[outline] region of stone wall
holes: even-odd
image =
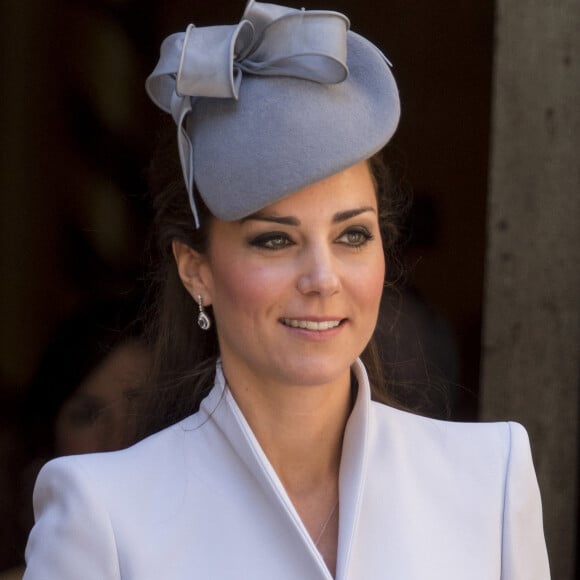
[[[578,466],[578,428],[580,359],[580,93],[580,3],[575,0],[544,1],[526,0],[498,0],[497,8],[491,164],[488,209],[488,239],[482,360],[481,417],[489,420],[514,418],[525,424],[530,434],[544,505],[545,527],[554,579],[571,580],[576,577]]]

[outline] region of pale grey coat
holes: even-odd
[[[37,521],[28,542],[26,580],[230,580],[330,580],[326,566],[228,389],[218,368],[216,384],[196,414],[121,452],[58,458],[45,466],[38,478],[34,500]],[[340,475],[339,539],[336,579],[345,580],[549,580],[539,492],[525,430],[516,423],[464,424],[426,419],[370,401],[370,389],[363,365],[358,362],[354,368],[359,384],[357,400],[346,427]]]

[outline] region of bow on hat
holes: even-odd
[[[264,76],[288,76],[321,83],[333,84],[343,82],[349,76],[346,61],[348,19],[340,13],[329,11],[306,11],[249,0],[240,24],[227,26],[197,27],[189,25],[185,33],[176,33],[166,38],[161,47],[160,61],[146,82],[146,89],[151,99],[163,110],[171,114],[178,127],[178,146],[182,168],[196,227],[200,226],[193,196],[193,147],[185,125],[187,117],[192,112],[192,98],[200,97],[237,99],[244,74]]]

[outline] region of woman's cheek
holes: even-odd
[[[252,304],[263,305],[269,297],[276,295],[281,287],[288,283],[291,268],[279,264],[271,266],[254,264],[250,261],[240,260],[230,260],[228,267],[220,270],[219,277],[215,279],[215,286],[229,302],[235,302],[242,305],[250,311]]]

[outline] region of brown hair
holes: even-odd
[[[176,130],[172,126],[162,137],[149,169],[150,192],[154,214],[150,249],[151,293],[147,318],[148,336],[153,347],[153,362],[152,371],[141,414],[140,438],[170,425],[195,412],[213,385],[216,361],[219,355],[215,325],[203,332],[196,323],[197,307],[180,280],[172,250],[173,239],[184,242],[200,253],[205,253],[211,214],[197,194],[196,200],[201,226],[199,230],[195,227],[174,143]],[[403,206],[388,184],[388,174],[379,153],[369,160],[377,191],[382,238],[391,281],[399,265],[395,251],[398,239],[401,210]],[[361,356],[368,372],[375,399],[392,404],[397,404],[384,380],[381,361],[373,338]],[[207,310],[211,317],[211,306]]]

